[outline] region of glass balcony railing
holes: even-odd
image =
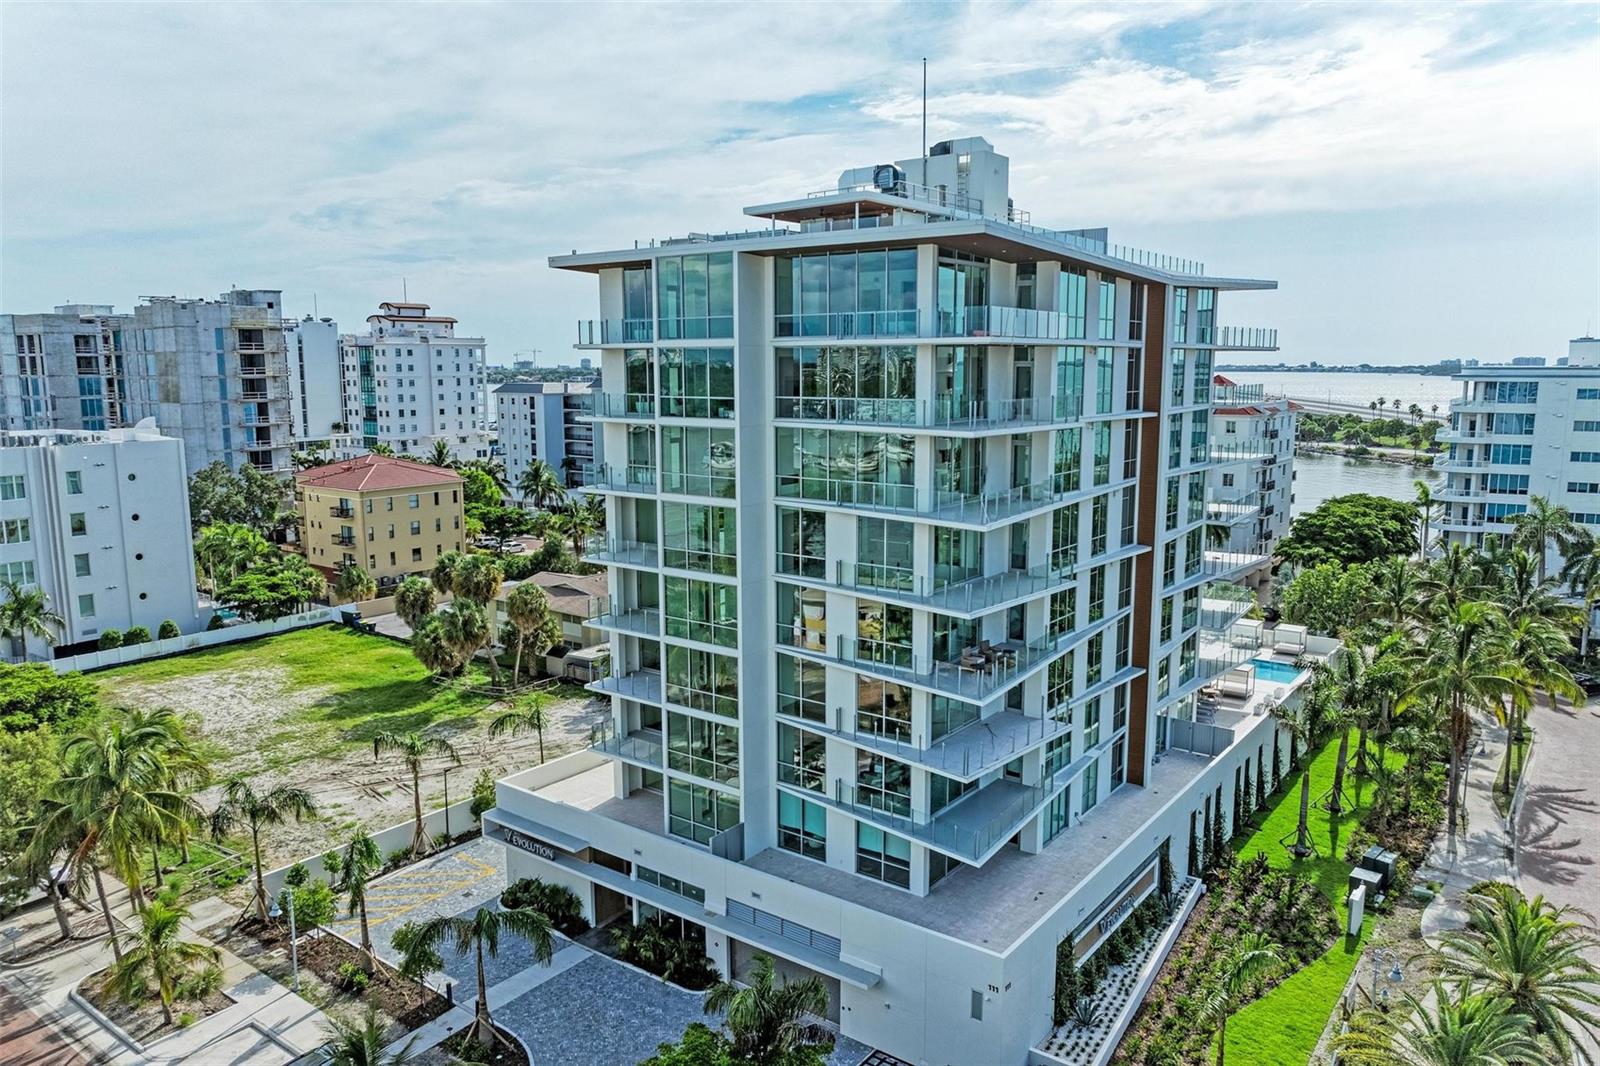
[[[589,347],[635,343],[650,343],[654,337],[654,323],[650,318],[640,319],[603,319],[578,321],[578,346]]]
[[[1085,319],[1080,316],[1070,316],[1063,312],[1002,306],[980,305],[938,311],[937,332],[939,337],[992,338],[1020,338],[1029,340],[1094,344],[1095,340],[1086,336]]]
[[[812,314],[790,314],[774,316],[774,336],[779,338],[851,339],[860,338],[910,338],[919,336],[918,313],[915,309],[904,310],[847,312]]]
[[[591,408],[580,414],[579,418],[593,418],[619,420],[641,419],[646,420],[654,418],[656,413],[656,403],[654,395],[647,393],[634,393],[622,394],[599,393],[590,395]]]
[[[601,492],[612,491],[640,493],[654,493],[657,486],[657,472],[655,467],[635,464],[619,467],[609,465],[589,464],[580,468],[581,484],[584,489]]]
[[[586,562],[602,565],[612,564],[632,566],[654,569],[660,566],[660,548],[656,543],[632,541],[597,534],[585,543],[583,557]]]
[[[910,484],[850,481],[780,475],[775,492],[780,499],[848,506],[858,509],[881,510],[918,515],[934,521],[970,524],[989,524],[1013,520],[1029,512],[1045,508],[1080,491],[1073,475],[1051,475],[1026,485],[972,494],[947,489],[921,494]]]
[[[661,700],[662,686],[660,671],[639,669],[622,675],[611,674],[588,683],[585,687],[590,691],[604,695],[614,695],[638,701],[659,704]]]
[[[914,653],[908,646],[860,637],[837,636],[831,641],[803,626],[779,623],[774,634],[777,643],[828,658],[839,664],[873,676],[919,686],[980,703],[1082,639],[1082,633],[1075,631],[1028,641],[1012,640],[981,644],[961,651],[951,660],[940,660]]]
[[[607,723],[591,732],[590,749],[597,753],[617,758],[627,762],[653,769],[662,769],[664,748],[659,730],[639,730],[626,734],[617,734],[611,724]]]
[[[1212,403],[1216,406],[1235,406],[1262,402],[1265,398],[1265,386],[1261,384],[1238,384],[1234,385],[1214,385],[1212,389]]]
[[[1216,328],[1214,337],[1209,346],[1217,350],[1233,350],[1272,351],[1278,349],[1277,330],[1273,328],[1234,326],[1224,326]]]
[[[1006,429],[1012,427],[1049,424],[1078,420],[1082,414],[1082,396],[1059,396],[998,400],[964,400],[946,396],[930,401],[906,398],[810,397],[776,397],[775,417],[785,419],[913,428],[964,429]]]
[[[941,581],[908,567],[838,560],[831,575],[834,586],[890,601],[967,617],[991,611],[1000,605],[1062,590],[1077,580],[1073,568],[1043,565],[1027,569],[1012,569],[993,574]],[[815,566],[801,566],[800,559],[780,554],[778,572],[827,580],[826,565],[818,559]]]
[[[587,627],[620,631],[648,637],[659,637],[662,631],[660,611],[653,609],[637,609],[623,612],[609,612],[587,619],[583,624]]]

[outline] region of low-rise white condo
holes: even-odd
[[[1209,474],[1208,507],[1212,546],[1230,552],[1259,550],[1265,559],[1259,567],[1238,579],[1263,593],[1270,583],[1272,546],[1288,532],[1294,493],[1294,452],[1299,406],[1283,396],[1267,396],[1262,385],[1241,385],[1218,373],[1214,379],[1213,465]]]
[[[385,443],[397,453],[427,454],[437,441],[444,441],[457,459],[486,459],[490,454],[484,386],[486,371],[484,338],[456,336],[456,318],[431,314],[428,303],[385,302],[367,320],[367,333],[341,337],[345,418],[366,448]]]
[[[111,305],[62,305],[50,314],[0,315],[0,412],[6,429],[102,430],[128,426],[152,417],[162,432],[181,439],[190,472],[220,460],[232,470],[246,462],[262,470],[286,473],[290,468],[290,394],[279,290],[231,290],[215,300],[150,296],[130,314],[115,314]]]
[[[514,489],[534,459],[546,463],[569,489],[580,485],[583,471],[597,460],[592,409],[593,383],[580,381],[549,381],[545,382],[511,382],[498,386],[493,393],[496,409],[496,438],[506,469],[507,484]]]
[[[285,342],[291,399],[292,436],[296,450],[319,452],[329,450],[343,452],[355,450],[359,445],[359,436],[350,432],[344,405],[345,389],[337,323],[331,318],[316,318],[308,315],[299,320],[285,319]]]
[[[172,620],[185,633],[200,629],[183,442],[160,434],[148,419],[134,427],[98,431],[20,430],[0,432],[0,579],[40,588],[63,621],[56,643],[59,650],[96,641],[103,630],[145,626],[154,637],[163,621]],[[52,650],[38,638],[27,638],[24,647],[8,647],[11,657],[49,658]]]
[[[1577,523],[1600,535],[1600,339],[1587,336],[1571,340],[1565,366],[1530,365],[1526,360],[1507,366],[1478,365],[1454,374],[1462,389],[1460,397],[1451,401],[1449,426],[1437,435],[1447,448],[1434,464],[1445,476],[1444,484],[1433,493],[1443,505],[1436,523],[1444,542],[1481,546],[1485,534],[1510,534],[1512,517],[1526,512],[1532,495],[1567,508]],[[1552,546],[1547,564],[1552,573],[1560,567],[1560,553]]]
[[[606,497],[607,531],[585,555],[609,570],[608,610],[590,624],[611,634],[611,674],[590,686],[613,701],[610,721],[586,750],[502,779],[485,831],[507,843],[507,871],[570,885],[593,922],[660,920],[737,978],[763,953],[787,973],[818,974],[829,990],[827,1021],[845,1036],[909,1062],[1021,1064],[1051,1039],[1058,957],[1089,958],[1156,887],[1164,854],[1183,878],[1192,833],[1284,764],[1289,742],[1267,705],[1296,703],[1307,674],[1295,661],[1337,646],[1243,618],[1254,598],[1229,580],[1264,563],[1259,541],[1207,548],[1207,482],[1215,457],[1213,352],[1276,347],[1272,332],[1220,324],[1218,301],[1227,291],[1273,289],[1275,282],[1206,275],[1201,264],[1109,244],[1105,230],[1042,229],[1009,199],[1008,160],[979,137],[937,144],[928,157],[847,170],[832,188],[748,208],[749,228],[553,257],[551,266],[594,276],[601,318],[579,324],[579,346],[598,353],[603,383],[592,408],[605,460],[585,472],[585,487]]]

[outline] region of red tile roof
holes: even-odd
[[[461,483],[463,479],[451,470],[395,457],[366,454],[357,458],[310,468],[294,473],[296,483],[303,487],[359,492],[414,488],[429,485]]]

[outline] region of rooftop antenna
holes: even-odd
[[[927,183],[928,148],[927,133],[927,59],[923,56],[922,63],[922,184],[926,189]]]
[[[317,295],[313,292],[314,315],[313,313],[313,318],[320,318],[320,315],[317,300]]]
[[[407,281],[403,276],[402,280],[403,296],[403,302],[408,300]]]

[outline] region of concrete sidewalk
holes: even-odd
[[[1425,909],[1421,924],[1423,938],[1432,946],[1437,948],[1439,933],[1464,926],[1466,918],[1465,897],[1470,887],[1486,880],[1515,881],[1512,842],[1494,802],[1494,789],[1506,749],[1508,734],[1504,725],[1478,723],[1480,742],[1468,753],[1458,831],[1453,837],[1447,831],[1436,839],[1417,879],[1442,882],[1443,890]]]

